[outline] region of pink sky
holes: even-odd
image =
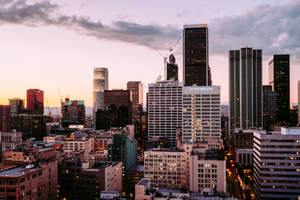
[[[18,97],[25,98],[26,88],[38,88],[45,91],[45,106],[59,106],[59,100],[58,87],[63,98],[67,96],[73,99],[82,99],[89,107],[92,103],[92,73],[94,67],[107,67],[109,71],[109,83],[110,89],[121,88],[125,89],[127,81],[139,80],[143,82],[145,92],[147,88],[147,84],[155,81],[158,75],[163,75],[163,58],[151,48],[130,43],[107,39],[105,40],[90,36],[83,32],[54,25],[30,27],[14,23],[2,23],[0,18],[0,36],[1,52],[0,67],[1,71],[0,88],[0,104],[8,104],[8,99]],[[183,24],[207,23],[210,31],[210,43],[215,51],[217,46],[213,31],[210,25],[216,17],[241,15],[248,10],[238,1],[233,0],[226,3],[215,4],[217,2],[203,1],[202,5],[197,1],[191,1],[191,5],[187,5],[181,1],[168,1],[160,3],[162,1],[145,2],[133,1],[132,4],[91,0],[85,0],[72,4],[68,1],[50,1],[60,5],[60,12],[70,15],[87,16],[96,21],[101,19],[102,23],[109,24],[113,21],[120,20],[143,24],[152,24],[162,26],[170,25],[178,29],[182,28]],[[221,86],[221,94],[222,102],[228,102],[228,65],[227,50],[232,49],[237,49],[247,45],[251,46],[251,40],[248,44],[234,45],[225,51],[215,53],[211,51],[210,64],[212,71],[213,84]],[[299,63],[296,59],[295,55],[291,55],[291,102],[297,102],[297,82],[300,78]],[[265,56],[263,68],[264,74],[264,83],[268,82],[268,62],[271,56]],[[250,8],[271,2],[279,4],[279,1],[247,1],[246,3]],[[181,55],[176,54],[176,58],[179,65],[179,76],[182,81],[182,62]],[[256,48],[262,48],[264,53],[264,46],[252,46]],[[169,44],[173,43],[175,39],[170,39]],[[168,51],[161,51],[164,55]],[[273,53],[278,53],[275,48]],[[169,3],[171,7],[167,10]]]

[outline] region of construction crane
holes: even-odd
[[[61,106],[63,102],[60,90],[58,87],[57,89],[59,96],[60,100],[60,104]],[[59,115],[61,119],[61,112],[59,113],[58,112],[58,108],[57,110],[57,114],[60,114]]]
[[[46,104],[48,111],[48,115],[51,119],[51,112],[48,102],[48,98],[46,96]]]
[[[172,53],[181,39],[181,37],[179,37],[174,44],[172,48],[172,46],[169,48],[170,52],[171,53]]]
[[[60,101],[61,104],[63,102],[62,99],[61,95],[60,90],[58,87],[57,90],[59,95]]]
[[[175,42],[172,46],[172,44],[170,45],[169,50],[169,51],[171,55],[178,44],[181,39],[181,35]],[[161,50],[159,50],[155,47],[152,48],[161,56],[161,57],[165,59],[167,57],[165,54],[165,56],[159,51]]]

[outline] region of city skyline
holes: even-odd
[[[168,53],[168,47],[175,43],[182,34],[184,24],[208,24],[210,32],[210,63],[213,85],[221,85],[221,102],[228,102],[228,50],[248,46],[263,50],[263,84],[268,84],[268,64],[273,54],[288,53],[291,57],[291,83],[291,102],[297,102],[297,80],[300,79],[299,48],[300,40],[297,34],[299,27],[296,22],[299,15],[296,11],[300,6],[300,1],[253,1],[245,2],[246,6],[233,1],[218,3],[205,1],[201,4],[195,1],[188,5],[175,1],[158,2],[161,6],[157,9],[158,1],[140,3],[136,1],[131,9],[129,4],[119,2],[117,8],[115,2],[107,3],[99,3],[93,0],[73,2],[61,1],[19,1],[19,5],[5,0],[0,2],[0,8],[7,8],[0,11],[0,41],[4,49],[1,62],[0,104],[8,104],[8,99],[19,98],[25,99],[26,90],[30,88],[38,88],[45,92],[45,106],[60,106],[59,87],[63,99],[68,96],[72,99],[83,99],[88,107],[92,105],[93,67],[106,67],[109,71],[110,89],[120,88],[125,89],[127,81],[142,81],[146,93],[147,85],[154,82],[158,75],[163,75],[164,65],[163,58],[154,49],[155,45],[163,55]],[[178,64],[179,79],[182,83],[182,39],[174,52]],[[170,11],[166,12],[165,7],[172,3]],[[153,18],[150,12],[157,12],[157,17]],[[246,20],[248,27],[241,23]],[[278,18],[286,22],[277,22]],[[273,14],[279,8],[280,12]],[[237,29],[239,25],[241,30]]]

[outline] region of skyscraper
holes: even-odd
[[[283,54],[279,55],[273,55],[272,59],[269,63],[269,85],[272,85],[272,89],[276,92],[276,121],[278,125],[288,125],[289,121],[290,111],[290,77],[289,73],[290,63],[290,59],[289,54]]]
[[[172,52],[169,57],[169,61],[167,61],[166,57],[165,60],[165,79],[168,80],[178,81],[178,65],[176,64],[176,60],[174,55],[173,54]]]
[[[131,100],[132,98],[131,91],[127,90],[105,90],[104,93],[104,110],[98,110],[96,113],[96,128],[99,129],[103,129],[107,130],[112,127],[122,127],[124,126],[132,123],[132,105]]]
[[[253,127],[262,127],[263,118],[262,113],[263,110],[262,105],[262,50],[258,49],[254,51],[252,48],[246,47],[239,50],[229,50],[229,75],[230,109],[230,129],[239,128],[247,129]]]
[[[42,90],[36,89],[28,89],[27,92],[26,106],[27,110],[30,114],[39,114],[43,115],[44,111],[44,92]]]
[[[28,139],[32,137],[34,137],[38,140],[43,140],[43,137],[46,136],[46,117],[45,115],[33,114],[20,114],[16,115],[13,115],[12,118],[11,128],[23,133],[23,140]]]
[[[65,102],[61,102],[61,113],[62,115],[61,122],[64,127],[66,127],[72,124],[80,124],[84,125],[85,123],[85,108],[84,101],[80,100],[70,100],[68,97],[67,99],[66,97]]]
[[[185,86],[193,86],[191,85],[204,86],[211,85],[209,65],[209,58],[208,35],[208,28],[206,24],[202,24],[198,25],[184,25],[183,36],[183,81]]]
[[[221,121],[220,98],[220,86],[187,86],[183,88],[183,94],[182,123],[182,137],[183,141],[187,141],[191,140],[196,141],[207,141],[213,139],[216,143],[220,142],[221,138]]]
[[[175,146],[176,142],[176,129],[181,128],[182,124],[182,89],[183,85],[181,83],[174,81],[162,81],[158,82],[149,84],[148,103],[148,138],[150,141],[153,137],[160,136],[158,137],[168,138],[169,145]]]
[[[141,112],[142,112],[143,106],[143,86],[142,82],[138,81],[131,81],[127,82],[127,90],[131,91],[132,97],[132,117],[134,121],[139,120]]]
[[[264,129],[268,129],[270,128],[269,126],[276,123],[276,92],[274,91],[272,91],[272,86],[270,85],[264,85],[263,88],[263,115]]]
[[[117,109],[118,108],[121,106],[126,106],[131,114],[132,106],[132,95],[131,91],[127,90],[119,90],[115,89],[117,90],[105,90],[104,93],[104,108],[109,105],[115,105]]]
[[[108,90],[108,69],[106,68],[94,68],[94,72],[93,87],[93,105],[94,115],[98,109],[104,110],[104,90]]]
[[[7,132],[11,130],[11,126],[10,128],[11,122],[11,117],[10,106],[8,105],[0,105],[0,132]]]
[[[11,111],[12,116],[13,115],[18,114],[20,114],[24,112],[24,100],[19,98],[12,98],[14,99],[9,99],[9,103]]]

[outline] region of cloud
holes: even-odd
[[[236,16],[232,16],[215,19],[208,23],[210,38],[210,50],[211,54],[218,54],[227,55],[228,50],[233,49],[238,49],[245,46],[250,46],[254,48],[262,48],[265,55],[271,55],[275,53],[288,53],[300,57],[300,0],[299,0],[279,6],[261,5],[243,14]],[[0,24],[20,24],[28,26],[45,26],[49,25],[62,27],[74,30],[87,35],[100,39],[119,41],[143,46],[160,50],[167,50],[170,44],[177,40],[182,34],[182,30],[172,26],[163,26],[155,24],[146,25],[130,22],[123,20],[115,21],[108,25],[101,24],[101,21],[93,21],[87,17],[77,16],[67,16],[60,12],[58,5],[45,1],[30,4],[25,0],[0,0]],[[176,48],[178,54],[181,50],[181,42]],[[188,11],[183,11],[179,16],[185,15]]]
[[[190,13],[190,11],[189,10],[185,10],[176,14],[176,17],[181,18]]]
[[[262,48],[264,55],[270,55],[278,53],[288,53],[300,57],[300,1],[294,1],[294,2],[279,6],[261,5],[248,12],[238,16],[221,18],[214,20],[210,26],[210,31],[211,39],[210,44],[212,45],[211,49],[213,53],[224,54],[224,51],[231,49],[238,49],[243,46],[250,46],[254,48]]]
[[[78,31],[81,33],[101,39],[113,40],[131,43],[157,49],[168,49],[167,43],[179,37],[181,33],[181,31],[171,26],[149,25],[145,25],[124,21],[115,21],[109,26],[102,24],[101,21],[93,22],[88,17],[74,16],[68,16],[58,12],[58,6],[47,1],[40,2],[32,4],[28,4],[25,0],[14,1],[10,0],[0,0],[0,24],[20,24],[30,26],[39,26],[52,25],[59,26]]]
[[[17,24],[22,24],[32,26],[43,25],[50,24],[52,20],[49,14],[55,11],[57,7],[58,6],[45,1],[33,4],[27,4],[25,0],[14,1],[12,0],[0,0],[0,24],[8,23]]]

